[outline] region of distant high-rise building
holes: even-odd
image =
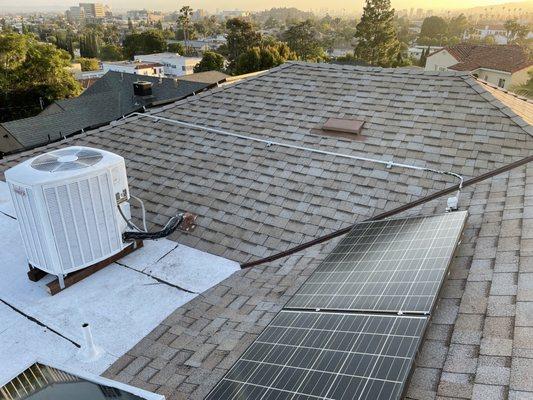
[[[72,6],[66,12],[66,16],[68,21],[73,22],[79,21],[85,18],[85,14],[84,9],[78,6]]]
[[[101,3],[79,3],[79,7],[84,9],[85,17],[87,18],[104,18],[106,14],[104,5]]]

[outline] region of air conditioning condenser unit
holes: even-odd
[[[64,287],[63,280],[64,275],[89,266],[108,258],[121,251],[129,245],[122,240],[122,234],[128,226],[120,213],[118,206],[126,219],[130,219],[129,198],[130,198],[124,158],[110,152],[92,148],[75,146],[53,151],[38,156],[21,163],[6,171],[5,175],[11,194],[29,264],[33,267],[57,276],[61,287]]]

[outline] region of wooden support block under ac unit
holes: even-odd
[[[96,263],[91,266],[82,269],[69,274],[64,277],[64,287],[62,290],[58,279],[56,279],[46,285],[49,294],[54,295],[78,282],[100,270],[138,249],[143,247],[143,240],[137,240],[118,253],[106,259]],[[31,269],[27,275],[30,276]]]

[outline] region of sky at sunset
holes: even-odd
[[[210,11],[238,9],[253,10],[261,10],[273,7],[296,7],[301,9],[314,11],[326,9],[350,12],[358,11],[362,9],[363,0],[346,1],[342,0],[271,0],[267,2],[262,0],[181,0],[176,2],[167,0],[92,0],[109,4],[114,10],[122,10],[136,8],[143,8],[159,10],[173,10],[186,3],[194,8],[206,9]],[[393,6],[398,9],[411,8],[411,7],[437,10],[444,8],[463,8],[501,4],[508,2],[504,0],[392,0]],[[47,9],[60,10],[77,4],[79,0],[28,0],[21,3],[14,0],[0,0],[0,11],[15,9],[27,10],[36,9],[42,10]]]

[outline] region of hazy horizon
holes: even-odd
[[[274,7],[295,7],[305,11],[310,10],[316,11],[321,10],[328,10],[349,13],[361,11],[365,0],[357,0],[350,2],[339,0],[333,0],[326,2],[315,0],[273,0],[266,5],[262,0],[227,0],[223,1],[217,0],[194,0],[177,2],[166,0],[158,0],[147,2],[140,0],[86,0],[100,2],[111,6],[112,10],[123,10],[141,8],[166,11],[175,10],[184,5],[189,5],[194,9],[204,9],[212,12],[237,9],[247,11],[255,11],[267,9]],[[462,9],[482,6],[488,6],[511,3],[507,0],[392,0],[392,5],[397,9],[421,8],[434,10],[445,9]],[[77,4],[79,0],[57,0],[52,2],[45,0],[29,0],[22,5],[6,0],[0,0],[0,11],[12,12],[45,11],[60,11]]]

